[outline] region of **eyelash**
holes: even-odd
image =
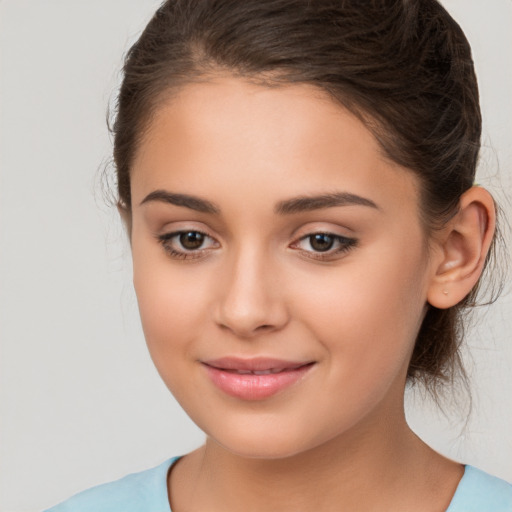
[[[319,232],[310,233],[302,237],[290,245],[291,248],[299,250],[301,254],[308,258],[320,261],[329,261],[336,258],[337,256],[348,252],[357,245],[358,241],[354,238],[350,238],[328,232],[319,231]],[[158,235],[157,238],[164,250],[171,258],[179,260],[191,260],[200,258],[210,249],[184,250],[178,250],[171,246],[172,240],[185,234],[190,234],[201,235],[206,239],[215,240],[204,232],[197,230],[182,230]],[[298,247],[300,243],[310,239],[310,244],[313,236],[323,235],[332,239],[334,244],[338,243],[338,247],[335,251],[330,248],[324,251],[307,251]]]
[[[320,232],[314,232],[302,237],[291,245],[292,248],[298,248],[301,254],[305,255],[306,257],[320,261],[331,261],[340,255],[348,252],[357,245],[358,241],[354,238],[350,238],[332,233],[319,231]],[[311,245],[312,238],[321,235],[331,238],[334,244],[338,244],[338,248],[333,250],[331,247],[325,251],[306,251],[297,247],[300,243],[309,239]]]
[[[196,259],[202,257],[204,253],[208,251],[208,249],[187,250],[180,251],[172,247],[171,243],[173,239],[181,236],[181,235],[193,233],[212,240],[214,239],[207,234],[198,230],[183,230],[159,235],[157,237],[164,250],[171,258],[181,260],[187,260]]]

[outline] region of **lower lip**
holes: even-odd
[[[305,374],[312,368],[313,364],[308,364],[295,369],[286,370],[278,373],[258,375],[252,374],[241,374],[204,365],[207,371],[209,377],[215,386],[225,393],[229,395],[240,399],[253,401],[266,399],[289,387],[304,377]]]

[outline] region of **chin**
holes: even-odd
[[[242,458],[266,460],[274,460],[290,458],[315,448],[329,441],[328,439],[309,438],[303,429],[295,429],[277,425],[270,428],[257,428],[254,424],[248,428],[234,428],[232,424],[229,428],[224,428],[221,433],[213,432],[207,434],[209,441],[219,446],[228,452]]]
[[[299,448],[290,446],[285,442],[269,444],[263,441],[260,443],[252,443],[252,445],[235,445],[231,442],[229,445],[221,444],[222,448],[234,455],[241,458],[263,460],[280,460],[289,458],[297,455],[303,452],[303,450]]]

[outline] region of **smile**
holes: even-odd
[[[264,370],[224,370],[232,373],[243,374],[264,375],[279,373],[283,371],[286,371],[286,369],[278,368],[270,368],[272,369]]]
[[[202,363],[212,383],[223,392],[235,398],[251,401],[266,399],[289,387],[303,378],[313,366],[315,362],[293,362],[271,359],[255,359],[247,360],[235,358],[224,358],[219,360],[206,361]]]

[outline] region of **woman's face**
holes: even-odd
[[[227,77],[189,85],[158,111],[136,155],[132,171],[132,243],[135,287],[148,348],[160,375],[187,413],[208,435],[231,452],[253,457],[284,457],[311,449],[357,429],[383,428],[400,413],[408,363],[425,308],[427,288],[433,274],[419,217],[417,178],[384,158],[373,136],[358,119],[311,86],[302,85],[268,88]]]

